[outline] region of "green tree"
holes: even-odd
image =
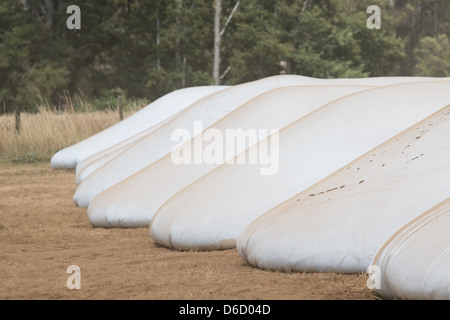
[[[414,75],[416,62],[416,56],[414,53],[421,40],[426,37],[435,37],[441,34],[446,34],[450,39],[450,2],[447,0],[394,0],[393,18],[395,22],[397,36],[405,41],[405,59],[401,62],[399,75]]]
[[[68,88],[71,81],[70,62],[71,48],[67,41],[60,35],[62,21],[56,19],[57,14],[62,12],[63,7],[60,2],[50,0],[40,1],[27,1],[21,2],[10,0],[4,0],[0,5],[0,19],[1,23],[0,36],[0,100],[11,109],[18,103],[23,109],[31,111],[35,110],[37,99],[43,99],[51,103],[57,101],[58,95]]]
[[[211,84],[214,56],[214,6],[212,0],[21,0],[2,0],[0,4],[0,103],[10,112],[16,103],[31,111],[41,99],[56,107],[64,105],[64,97],[82,94],[100,108],[113,104],[118,92],[129,97],[156,99],[169,92],[184,87]],[[246,0],[241,2],[221,39],[220,51],[222,84],[237,84],[284,73],[324,78],[411,75],[448,75],[448,40],[450,36],[450,5],[448,0]],[[370,30],[366,27],[367,7],[374,4],[380,6],[382,13],[382,30]],[[81,10],[81,30],[68,30],[66,7],[77,4]],[[222,27],[237,1],[222,1]]]
[[[450,77],[450,43],[448,38],[444,33],[435,37],[428,37],[422,38],[415,50],[415,55],[417,62],[415,73],[417,76],[440,77]]]

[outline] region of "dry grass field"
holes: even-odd
[[[100,229],[92,227],[87,218],[85,209],[78,209],[71,200],[76,187],[73,171],[53,171],[48,163],[34,164],[14,164],[0,161],[0,299],[88,299],[213,300],[225,299],[254,300],[368,300],[379,299],[374,292],[366,288],[367,275],[363,274],[350,275],[331,273],[284,273],[257,269],[245,263],[235,250],[215,252],[179,252],[157,246],[151,239],[147,228],[137,229]],[[71,265],[78,265],[81,271],[81,290],[70,290],[66,287],[67,269]]]
[[[121,120],[117,111],[110,109],[102,111],[93,111],[88,103],[84,103],[82,111],[75,112],[73,107],[68,109],[64,112],[60,113],[53,112],[49,106],[43,105],[39,106],[37,113],[21,113],[20,122],[20,134],[17,134],[15,127],[16,123],[14,114],[8,114],[0,115],[0,160],[22,163],[44,162],[48,162],[55,152],[85,139],[115,124]],[[128,117],[148,104],[144,100],[130,101],[124,108],[124,118]]]

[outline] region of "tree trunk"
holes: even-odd
[[[186,70],[187,58],[185,55],[183,58],[182,78],[182,82],[181,87],[184,88],[185,88],[186,84]]]
[[[176,49],[176,65],[179,66],[180,66],[181,62],[180,45],[180,35],[181,24],[180,20],[182,5],[182,0],[176,0],[177,7],[176,12],[176,37],[175,41]]]
[[[214,50],[213,73],[213,77],[214,85],[220,85],[220,58],[221,36],[221,18],[222,4],[222,0],[215,0],[215,14],[214,37]]]
[[[180,42],[180,30],[182,29],[181,22],[182,7],[183,3],[181,2],[184,0],[176,0],[177,7],[176,12],[176,32],[175,47],[175,51],[176,67],[177,73],[182,67],[181,55]],[[180,81],[177,81],[177,87],[180,88],[182,87],[182,80],[178,80]]]
[[[16,102],[15,111],[15,127],[17,134],[20,134],[21,124],[21,119],[20,108],[18,104]]]
[[[305,12],[308,6],[308,0],[304,0],[303,5],[301,13],[302,11],[302,13]]]
[[[438,2],[434,3],[434,12],[433,16],[434,26],[434,34],[437,36],[439,34],[438,25],[439,25],[438,20]]]
[[[120,94],[118,97],[118,104],[119,118],[121,122],[124,119],[123,110],[122,96]]]
[[[53,0],[45,0],[45,16],[46,20],[45,25],[48,31],[53,31],[54,23],[53,19],[54,17],[54,4]]]
[[[157,70],[159,73],[161,65],[160,58],[160,17],[159,8],[157,11],[157,17],[156,26],[157,30],[156,41],[157,61]]]
[[[29,0],[23,0],[23,10],[25,11],[29,11],[30,9],[30,7]]]

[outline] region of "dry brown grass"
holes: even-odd
[[[0,115],[0,160],[6,161],[23,162],[48,162],[53,155],[58,151],[66,147],[70,146],[95,134],[115,124],[120,120],[118,111],[111,110],[101,111],[90,111],[90,106],[86,104],[82,108],[83,112],[75,112],[73,108],[68,108],[64,113],[55,113],[49,107],[44,105],[39,107],[39,112],[35,114],[27,113],[21,113],[21,127],[20,134],[17,133],[15,127],[15,116],[10,114]],[[147,101],[135,101],[125,107],[124,119],[146,105]]]
[[[367,276],[363,274],[350,275],[331,273],[283,273],[257,269],[245,263],[235,250],[215,252],[179,252],[157,246],[151,239],[147,228],[135,229],[95,229],[88,221],[85,210],[76,207],[71,200],[76,188],[73,171],[53,171],[48,164],[13,164],[2,162],[0,168],[0,299],[138,299],[169,300],[190,299],[211,300],[224,299],[255,300],[259,299],[288,300],[321,300],[325,299],[342,300],[369,300],[378,298],[366,285]],[[75,264],[81,268],[81,290],[70,290],[66,288],[67,266]]]

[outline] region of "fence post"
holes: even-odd
[[[17,134],[20,134],[21,124],[20,106],[16,104],[15,109],[15,128],[17,132]]]
[[[121,122],[123,119],[123,113],[122,100],[122,96],[120,96],[122,95],[118,96],[118,102],[119,116]]]

